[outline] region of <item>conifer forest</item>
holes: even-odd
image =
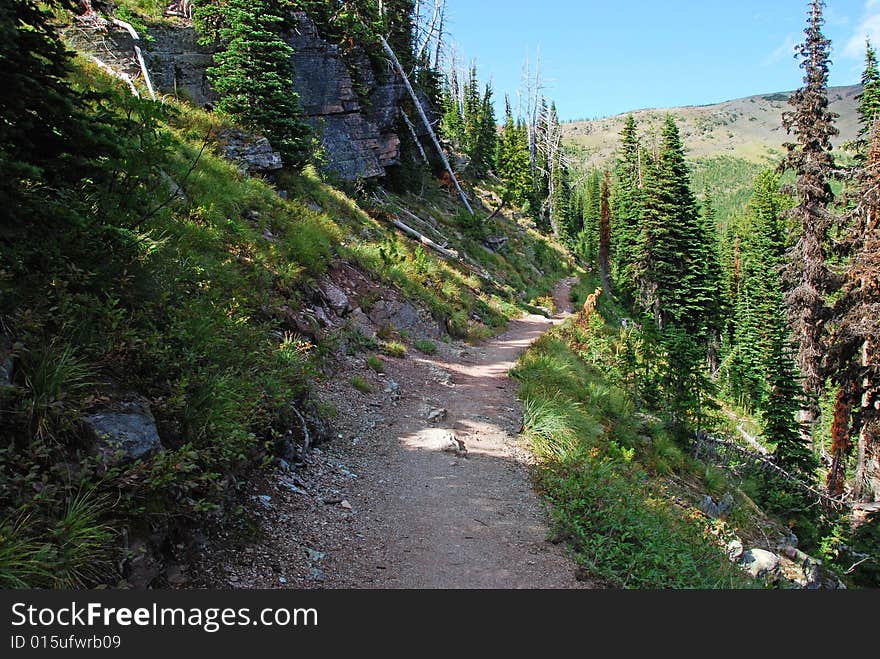
[[[472,58],[457,41],[454,0],[4,0],[0,4],[0,585],[5,589],[323,589],[327,588],[860,589],[880,587],[880,69],[873,41],[862,41],[861,79],[853,87],[833,87],[837,55],[825,0],[788,3],[797,39],[790,75],[795,90],[717,105],[628,112],[599,120],[571,120],[590,111],[554,100],[553,66],[532,55],[523,62],[518,90],[503,87],[492,60]]]

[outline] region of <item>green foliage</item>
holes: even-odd
[[[503,183],[504,189],[503,196],[506,201],[533,210],[536,203],[533,177],[531,172],[527,129],[524,123],[514,121],[508,100],[506,107],[505,123],[498,143],[497,164],[497,174]]]
[[[860,124],[859,137],[861,141],[859,146],[863,156],[866,155],[867,141],[875,119],[880,113],[880,72],[878,66],[876,51],[869,40],[866,40],[866,54],[865,67],[862,77],[863,91],[858,95]]]
[[[429,340],[421,339],[414,342],[414,346],[421,352],[426,355],[433,355],[437,353],[437,347],[435,343]]]
[[[7,588],[83,588],[101,581],[114,573],[112,544],[116,535],[112,528],[103,522],[109,509],[107,496],[96,494],[94,490],[83,490],[71,495],[54,522],[38,520],[30,516],[20,516],[16,522],[0,523],[0,584]]]
[[[214,66],[209,70],[215,90],[221,96],[216,108],[247,129],[266,136],[291,168],[298,168],[306,163],[310,155],[309,128],[302,119],[298,96],[291,86],[292,74],[291,58],[292,50],[280,36],[284,20],[278,0],[230,0],[218,6],[208,5],[203,9],[198,4],[196,15],[203,28],[212,21],[220,22],[215,32],[224,49],[214,56]]]
[[[22,373],[23,389],[20,393],[19,404],[31,436],[38,441],[55,439],[59,433],[70,429],[63,426],[64,421],[77,413],[76,396],[85,389],[94,385],[94,370],[86,363],[77,357],[72,347],[59,345],[55,340],[48,345],[25,353],[22,360]]]
[[[30,221],[33,213],[64,213],[67,201],[63,196],[70,186],[98,177],[101,167],[101,158],[112,158],[118,155],[104,116],[88,117],[88,106],[95,96],[90,93],[82,95],[74,90],[67,78],[70,68],[70,54],[61,41],[52,23],[52,10],[73,6],[70,0],[51,0],[42,4],[32,0],[5,2],[0,9],[0,51],[2,55],[0,82],[4,91],[0,100],[0,201],[0,226],[21,226]]]
[[[385,362],[379,357],[375,355],[370,355],[367,360],[367,366],[372,370],[377,373],[385,373]]]
[[[634,271],[641,228],[642,204],[642,164],[640,158],[641,149],[634,117],[629,116],[621,133],[621,140],[615,172],[616,183],[612,200],[612,245],[614,278],[617,286],[626,299],[634,299],[636,284]]]
[[[358,391],[364,394],[368,394],[372,393],[372,388],[368,382],[363,378],[359,376],[354,376],[351,380],[351,385]]]
[[[396,358],[403,358],[407,355],[407,350],[406,346],[398,342],[391,341],[382,344],[381,349],[384,355]]]
[[[675,509],[650,479],[640,461],[670,469],[683,467],[682,452],[657,431],[653,444],[660,447],[644,455],[636,449],[637,429],[629,396],[613,383],[597,363],[588,361],[583,346],[590,342],[577,325],[571,323],[541,339],[521,359],[513,374],[520,380],[525,413],[524,434],[540,459],[537,477],[538,485],[551,504],[556,533],[567,540],[586,571],[613,588],[732,588],[752,585],[728,561],[721,547],[716,544],[704,523]],[[610,341],[603,324],[590,325],[596,354],[605,353],[597,344]]]
[[[457,149],[464,153],[468,158],[467,174],[477,180],[484,178],[494,167],[497,147],[497,127],[492,99],[493,93],[491,86],[487,84],[481,94],[475,64],[470,70],[468,78],[460,88],[454,69],[447,78],[442,103],[443,115],[441,125],[442,135]]]

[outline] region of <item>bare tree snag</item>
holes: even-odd
[[[157,96],[139,44],[140,38],[136,30],[128,23],[113,17],[111,22],[115,25],[127,31],[134,41],[134,51],[142,73],[146,85],[152,100],[157,100]]]
[[[125,73],[117,71],[94,55],[88,55],[90,60],[103,71],[109,75],[118,79],[126,83],[132,93],[136,98],[140,98],[140,94],[131,77]]]
[[[380,36],[381,42],[386,53],[390,58],[406,87],[423,122],[426,129],[431,137],[436,149],[456,188],[465,206],[472,216],[475,214],[446,156],[420,101],[411,84],[407,75],[395,54],[385,38]]]
[[[413,140],[418,149],[421,156],[425,164],[430,164],[424,149],[419,139],[414,126],[403,108],[400,108],[400,113],[411,134]]]

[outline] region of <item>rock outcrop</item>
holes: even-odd
[[[298,93],[306,119],[319,139],[325,155],[325,169],[343,181],[384,177],[387,168],[400,165],[401,139],[397,132],[400,118],[400,107],[407,93],[401,81],[390,73],[382,80],[374,73],[369,59],[356,49],[344,56],[340,48],[325,41],[306,14],[298,11],[294,16],[296,25],[284,38],[294,50],[292,88]],[[193,27],[182,24],[151,27],[144,58],[159,93],[177,95],[199,106],[210,107],[217,99],[207,75],[215,49],[200,43],[197,31]],[[64,35],[74,48],[96,58],[116,71],[136,80],[141,73],[133,54],[133,41],[128,33],[110,24],[80,24],[67,30]]]
[[[218,136],[218,142],[223,152],[225,158],[236,164],[242,173],[269,173],[282,169],[283,163],[280,153],[276,152],[266,138],[251,136],[239,130],[227,130]]]

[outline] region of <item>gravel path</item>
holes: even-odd
[[[516,395],[516,383],[507,376],[519,356],[536,339],[570,313],[569,291],[574,281],[566,279],[556,288],[555,297],[559,313],[553,319],[532,315],[510,323],[504,334],[481,345],[442,344],[436,356],[428,357],[412,351],[405,359],[389,359],[386,375],[374,377],[374,395],[366,396],[352,392],[349,376],[365,372],[354,358],[318,393],[343,413],[336,421],[341,439],[316,451],[313,464],[294,488],[264,485],[261,542],[236,550],[225,547],[208,551],[208,584],[248,588],[585,588],[575,577],[576,567],[562,546],[548,543],[547,511],[530,482],[527,466],[530,456],[516,444],[523,416]]]

